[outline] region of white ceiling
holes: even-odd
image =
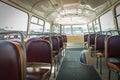
[[[118,0],[10,0],[10,1],[15,3],[20,6],[21,6],[30,11],[40,16],[41,16],[47,20],[52,22],[55,23],[60,22],[58,23],[63,24],[63,22],[65,22],[68,18],[69,23],[74,24],[83,24],[87,23],[92,19],[93,19],[104,10],[108,8],[111,4],[112,2],[112,4],[116,1]],[[76,21],[72,21],[76,19],[75,18],[78,20]],[[76,18],[77,16],[78,18]]]

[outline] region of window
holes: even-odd
[[[0,2],[0,17],[1,21],[0,22],[0,31],[13,31],[11,30],[18,31],[23,31],[25,34],[27,30],[28,18],[28,17],[27,13],[24,12],[13,7],[6,4],[2,2]]]
[[[81,25],[82,29],[83,27],[83,32],[88,32],[88,30],[87,25]]]
[[[87,25],[65,25],[67,26],[62,26],[62,34],[71,35],[75,35],[73,36],[79,35],[83,35],[85,33],[83,32],[88,32]]]
[[[93,20],[93,24],[94,26],[95,32],[99,32],[100,30],[100,28],[99,23],[97,18],[94,22]]]
[[[115,30],[115,26],[114,23],[112,10],[109,11],[100,17],[100,19],[101,27],[102,31]]]
[[[32,17],[31,22],[33,23],[37,23],[38,22],[38,18],[34,17]]]
[[[73,34],[74,35],[79,35],[83,34],[83,27],[82,29],[81,25],[74,25],[72,26],[73,32],[72,30]]]
[[[45,23],[44,32],[50,32],[50,23],[46,22]]]
[[[52,27],[53,31],[53,33],[58,33],[59,34],[60,33],[60,29],[59,25],[53,25],[53,29]]]
[[[119,28],[120,31],[120,16],[117,17],[117,23],[119,24],[117,24]]]
[[[30,34],[39,34],[43,32],[43,29],[44,21],[38,18],[34,17],[32,17],[31,21],[30,30]]]
[[[116,6],[116,11],[115,9],[116,13],[117,23],[117,25],[120,31],[120,4]]]
[[[92,22],[88,24],[88,30],[90,33],[94,33],[94,30]]]
[[[34,24],[31,24],[30,27],[30,34],[38,34],[42,33],[43,29],[43,26],[38,25]]]
[[[71,35],[72,33],[72,31],[71,26],[64,26],[64,33],[68,35]]]
[[[43,25],[44,23],[44,21],[40,19],[39,18],[38,24]]]

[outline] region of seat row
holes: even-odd
[[[102,74],[102,58],[105,57],[106,59],[107,64],[109,71],[109,80],[110,80],[110,78],[111,70],[115,70],[118,74],[118,80],[120,79],[119,75],[120,69],[120,61],[119,57],[120,59],[120,53],[119,55],[120,51],[120,35],[113,35],[97,34],[87,34],[89,35],[85,35],[84,38],[85,42],[86,40],[85,45],[88,44],[88,46],[87,46],[91,53],[91,57],[94,51],[95,54],[97,59],[96,62],[96,66],[98,69],[98,61],[100,57],[100,74]]]
[[[0,78],[2,80],[44,80],[49,79],[49,78],[51,74],[53,65],[55,67],[56,63],[60,61],[58,54],[60,54],[60,50],[61,52],[65,43],[66,46],[67,38],[65,38],[64,37],[65,41],[60,42],[60,38],[59,40],[58,36],[53,36],[51,37],[45,37],[44,40],[41,36],[41,38],[32,38],[28,39],[25,43],[25,50],[24,48],[21,43],[22,42],[17,41],[5,40],[1,40],[0,43],[0,75],[1,75]],[[62,38],[61,38],[62,41],[64,39]],[[56,75],[54,72],[54,76]],[[63,43],[62,45],[60,44]]]

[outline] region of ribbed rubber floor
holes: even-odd
[[[76,49],[78,50],[74,49],[68,49],[70,50],[66,50],[66,54],[62,64],[60,70],[56,79],[57,80],[101,80],[99,76],[95,70],[93,66],[90,66],[86,65],[88,66],[81,64],[79,60],[80,60],[80,54],[82,49]]]

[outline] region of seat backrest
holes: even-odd
[[[50,63],[51,65],[52,61],[52,47],[49,41],[45,40],[44,40],[38,39],[40,40],[32,40],[28,42],[27,41],[26,48],[27,58],[27,62],[32,63],[33,62],[35,62],[38,63],[36,62],[41,63],[39,62],[46,63]]]
[[[120,56],[120,36],[116,35],[117,36],[109,36],[106,41],[105,44],[105,57],[108,58],[119,58]]]
[[[59,40],[57,36],[53,36],[49,37],[45,37],[44,40],[47,40],[52,43],[52,50],[55,51],[59,51],[60,43],[59,45]],[[50,40],[50,38],[51,38],[51,39]]]
[[[87,42],[88,40],[88,35],[90,34],[85,34],[84,37],[84,42]]]
[[[60,46],[58,37],[54,36],[51,37],[52,41],[53,51],[59,51]]]
[[[58,36],[60,47],[61,48],[63,48],[63,40],[62,36]]]
[[[88,37],[88,46],[91,46],[95,44],[95,36],[96,38],[97,34],[89,34]]]
[[[24,57],[23,50],[20,44],[15,42],[6,41],[2,41],[1,43],[0,41],[0,79],[3,80],[25,80],[25,69],[24,60],[25,62]]]
[[[63,38],[63,42],[67,42],[67,36],[65,35],[61,35]]]
[[[103,52],[105,45],[104,47],[105,43],[106,35],[98,35],[97,37],[96,35],[95,42],[95,50],[102,50]]]

